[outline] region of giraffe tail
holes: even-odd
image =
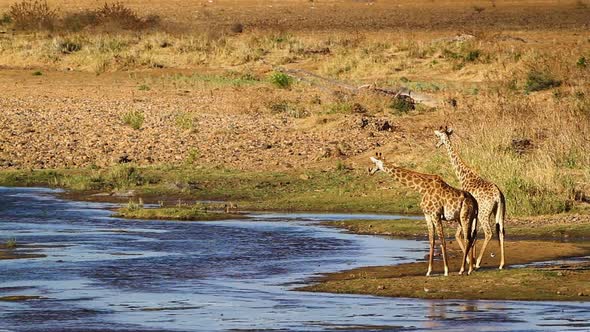
[[[505,218],[506,208],[505,199],[504,195],[500,192],[500,198],[497,206],[496,217],[495,215],[496,221],[495,225],[497,236],[498,234],[498,241],[500,241],[500,234],[502,234],[502,238],[505,234],[504,224]]]

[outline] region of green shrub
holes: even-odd
[[[415,105],[413,101],[409,98],[394,98],[389,106],[389,107],[397,113],[400,114],[406,113],[410,111],[415,109]]]
[[[108,170],[108,172],[102,177],[107,186],[118,189],[128,188],[130,187],[139,186],[145,183],[144,179],[139,169],[133,166],[125,165],[118,165]]]
[[[35,71],[31,74],[34,76],[41,76],[43,75],[41,71]]]
[[[134,129],[139,130],[142,126],[143,123],[145,119],[143,112],[139,111],[129,111],[122,116],[122,121]]]
[[[284,73],[280,72],[274,72],[270,75],[269,79],[272,84],[279,88],[289,88],[292,83],[292,78],[288,75]]]
[[[12,23],[12,18],[9,13],[3,13],[0,17],[0,25],[3,25]]]
[[[472,62],[478,59],[480,56],[481,55],[479,50],[471,50],[464,56],[464,60],[468,62]]]
[[[144,84],[141,85],[137,88],[141,91],[148,91],[152,89],[148,86],[149,85]]]
[[[580,57],[576,63],[577,67],[584,68],[588,67],[587,66],[587,59],[583,56],[581,57]]]
[[[535,70],[533,70],[528,73],[527,78],[525,85],[525,92],[531,92],[544,90],[559,86],[561,85],[561,81],[555,79],[551,73]]]

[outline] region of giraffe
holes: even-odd
[[[464,274],[466,261],[476,235],[477,225],[477,202],[469,193],[452,187],[442,180],[441,176],[420,173],[394,166],[385,167],[382,160],[377,159],[383,157],[378,153],[377,158],[371,157],[371,161],[376,165],[368,170],[370,175],[382,170],[402,184],[419,192],[422,196],[420,206],[425,216],[428,232],[430,248],[429,253],[429,263],[426,277],[431,275],[435,242],[434,233],[436,228],[440,242],[444,265],[444,275],[448,277],[448,269],[445,239],[442,220],[453,221],[458,221],[460,225],[456,237],[460,233],[466,234],[461,245],[463,252],[463,259],[459,274]],[[470,261],[468,275],[473,271],[473,262],[475,258],[472,251],[472,257]]]
[[[501,190],[494,184],[485,180],[464,164],[464,163],[453,147],[450,138],[454,130],[441,126],[439,130],[435,130],[435,134],[439,140],[437,147],[444,145],[447,150],[451,163],[463,189],[472,194],[478,202],[479,210],[479,220],[485,234],[485,238],[476,263],[476,269],[480,268],[481,261],[485,252],[487,246],[492,237],[494,227],[498,235],[501,255],[499,269],[503,269],[505,264],[504,243],[505,232],[504,228],[505,212],[506,207],[505,198]]]

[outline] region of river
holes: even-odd
[[[380,237],[349,234],[337,229],[319,226],[319,221],[352,218],[399,218],[379,215],[262,213],[252,214],[252,219],[206,222],[135,221],[110,217],[113,204],[69,201],[57,198],[55,190],[39,188],[0,188],[0,242],[15,238],[18,244],[27,244],[16,250],[41,252],[47,257],[0,261],[0,297],[14,295],[42,296],[42,299],[19,302],[0,302],[0,331],[212,331],[216,330],[349,331],[429,330],[434,331],[589,331],[590,304],[579,302],[547,302],[424,300],[299,292],[292,289],[322,272],[337,271],[361,266],[396,264],[424,258],[428,245],[422,241],[388,239]]]

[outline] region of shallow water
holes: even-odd
[[[19,243],[46,245],[38,250],[45,258],[0,261],[0,295],[39,295],[45,299],[22,302],[0,302],[0,331],[127,331],[268,330],[351,331],[355,330],[516,331],[548,330],[553,331],[589,331],[590,303],[431,300],[381,298],[368,296],[321,294],[289,291],[294,287],[320,272],[336,271],[360,266],[392,264],[414,261],[424,256],[427,246],[425,242],[355,235],[317,225],[318,221],[348,218],[384,218],[376,215],[255,213],[252,219],[199,223],[125,220],[110,217],[109,204],[65,201],[55,198],[51,190],[31,188],[0,188],[0,241],[15,237]]]

